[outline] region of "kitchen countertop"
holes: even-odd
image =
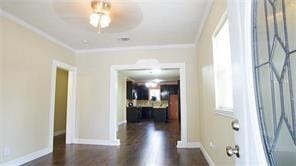
[[[152,108],[167,108],[167,106],[155,106]]]

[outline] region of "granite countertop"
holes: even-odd
[[[153,106],[153,108],[167,108],[167,106]]]

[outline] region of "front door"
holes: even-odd
[[[233,86],[233,105],[234,117],[237,121],[233,127],[236,127],[237,131],[235,131],[235,145],[229,145],[226,151],[231,157],[235,157],[236,165],[267,165],[266,159],[263,146],[263,142],[261,138],[258,116],[256,109],[256,104],[253,68],[252,53],[252,9],[253,7],[252,0],[228,0],[228,7],[227,12],[229,23],[230,35],[231,55]],[[231,127],[230,123],[227,127]]]
[[[254,4],[254,26],[257,28],[253,31],[254,36],[253,40],[254,46],[253,60],[254,59],[255,82],[257,102],[257,108],[260,120],[260,124],[264,143],[265,153],[270,164],[271,165],[289,166],[296,164],[296,114],[294,97],[296,94],[296,13],[296,0],[276,0],[272,1],[268,0],[257,0]]]
[[[293,95],[296,95],[296,35],[295,31],[296,25],[296,0],[228,0],[228,13],[230,30],[231,50],[232,58],[233,76],[234,110],[235,117],[239,122],[239,130],[235,132],[236,146],[232,144],[233,152],[240,154],[236,159],[236,165],[295,165],[296,161],[296,123],[294,99]]]

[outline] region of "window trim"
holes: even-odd
[[[214,30],[212,34],[212,49],[213,63],[214,81],[215,99],[215,107],[214,112],[219,115],[227,117],[229,117],[233,118],[234,116],[234,108],[228,107],[218,107],[216,101],[216,85],[215,80],[216,82],[215,71],[215,67],[214,63],[215,57],[214,52],[215,42],[215,38],[220,31],[226,21],[227,21],[228,17],[227,12],[226,10],[220,18],[219,21]]]

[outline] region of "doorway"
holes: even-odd
[[[77,68],[67,64],[54,60],[52,64],[51,88],[51,103],[49,124],[50,128],[49,137],[49,148],[51,152],[53,151],[54,139],[55,136],[60,137],[58,136],[65,137],[61,139],[61,143],[72,144],[75,134],[75,113],[76,91],[76,82]]]
[[[137,64],[125,65],[115,65],[111,66],[110,79],[110,130],[109,128],[110,134],[110,141],[114,142],[114,144],[119,145],[120,143],[118,139],[117,138],[117,105],[113,103],[118,103],[117,100],[118,100],[117,93],[118,88],[117,84],[118,80],[118,72],[124,70],[134,70],[157,69],[179,69],[180,73],[180,103],[181,107],[180,112],[181,116],[181,140],[177,142],[177,146],[178,148],[185,147],[187,144],[187,126],[186,105],[187,107],[186,100],[186,83],[185,64],[183,63],[159,63],[157,60],[153,59],[150,59],[146,60],[141,60],[136,63]]]
[[[67,104],[68,84],[68,71],[60,68],[57,68],[56,73],[56,81],[55,100],[54,120],[54,144],[57,144],[57,142],[60,144],[65,144],[66,124],[67,108]]]

